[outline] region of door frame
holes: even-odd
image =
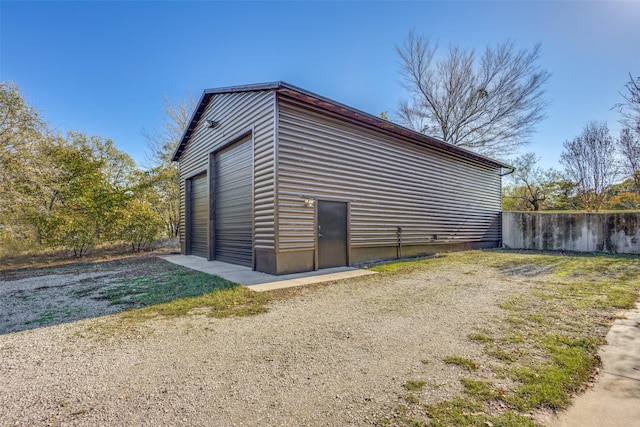
[[[320,202],[338,202],[345,203],[347,211],[346,214],[346,266],[351,266],[351,201],[346,199],[322,197],[322,198],[315,198],[314,219],[314,271],[319,270],[319,229],[318,231],[319,224],[318,207]]]
[[[207,170],[209,174],[209,200],[208,245],[208,261],[215,260],[216,246],[216,199],[217,195],[216,186],[216,178],[215,157],[217,153],[228,148],[233,145],[246,139],[250,139],[251,153],[251,220],[252,270],[255,270],[255,177],[255,142],[254,125],[241,131],[230,138],[214,150],[209,152]]]
[[[192,215],[192,205],[193,201],[192,184],[194,178],[200,175],[208,173],[208,169],[202,169],[186,177],[184,182],[185,190],[185,203],[184,207],[185,211],[184,239],[185,247],[184,251],[185,255],[192,255],[192,240],[191,236],[193,224]],[[209,211],[209,218],[211,214]]]

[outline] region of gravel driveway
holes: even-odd
[[[426,386],[414,393],[429,403],[449,398],[461,392],[460,379],[465,374],[460,367],[444,364],[443,359],[451,355],[485,361],[481,346],[466,338],[480,327],[490,324],[502,299],[527,288],[527,281],[480,266],[454,265],[433,270],[420,270],[404,274],[382,274],[303,289],[294,297],[271,304],[267,313],[249,317],[218,319],[201,316],[152,320],[130,326],[126,333],[110,333],[110,325],[122,324],[121,316],[115,315],[15,333],[0,335],[0,425],[184,425],[229,426],[235,425],[324,426],[379,424],[390,418],[409,393],[402,386],[408,381],[426,381]]]

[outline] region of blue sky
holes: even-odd
[[[197,100],[205,88],[283,80],[373,114],[388,110],[391,120],[405,91],[399,84],[397,56],[394,49],[412,28],[439,41],[442,50],[450,43],[482,51],[488,45],[511,39],[518,48],[530,48],[539,41],[542,45],[541,66],[553,74],[546,87],[547,117],[525,151],[535,151],[542,159],[542,167],[557,167],[563,141],[577,136],[588,120],[606,120],[614,136],[620,129],[617,112],[612,109],[630,75],[640,76],[640,1],[622,2],[482,2],[225,2],[115,1],[109,2],[1,1],[0,6],[0,79],[16,81],[28,99],[54,127],[62,131],[73,129],[109,138],[141,164],[145,163],[146,142],[141,133],[160,127],[165,95],[176,101],[191,92]]]

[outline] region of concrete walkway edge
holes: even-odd
[[[195,270],[221,277],[232,282],[244,285],[255,291],[260,292],[291,287],[300,286],[369,275],[378,274],[373,271],[348,267],[336,267],[301,273],[277,276],[255,271],[247,267],[216,261],[208,261],[202,257],[178,255],[170,255],[159,257],[169,262]]]

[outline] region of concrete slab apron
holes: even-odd
[[[574,404],[565,412],[561,414],[551,425],[560,427],[579,426],[640,426],[640,301],[633,310],[628,311],[623,319],[616,320],[606,337],[607,343],[600,352],[603,364],[601,379],[593,388],[575,399]]]
[[[308,272],[277,276],[254,271],[247,267],[216,261],[208,261],[204,258],[193,256],[171,255],[160,257],[164,260],[195,270],[218,276],[230,281],[247,286],[252,290],[260,292],[278,289],[324,282],[369,275],[378,273],[372,271],[350,267],[337,267]]]

